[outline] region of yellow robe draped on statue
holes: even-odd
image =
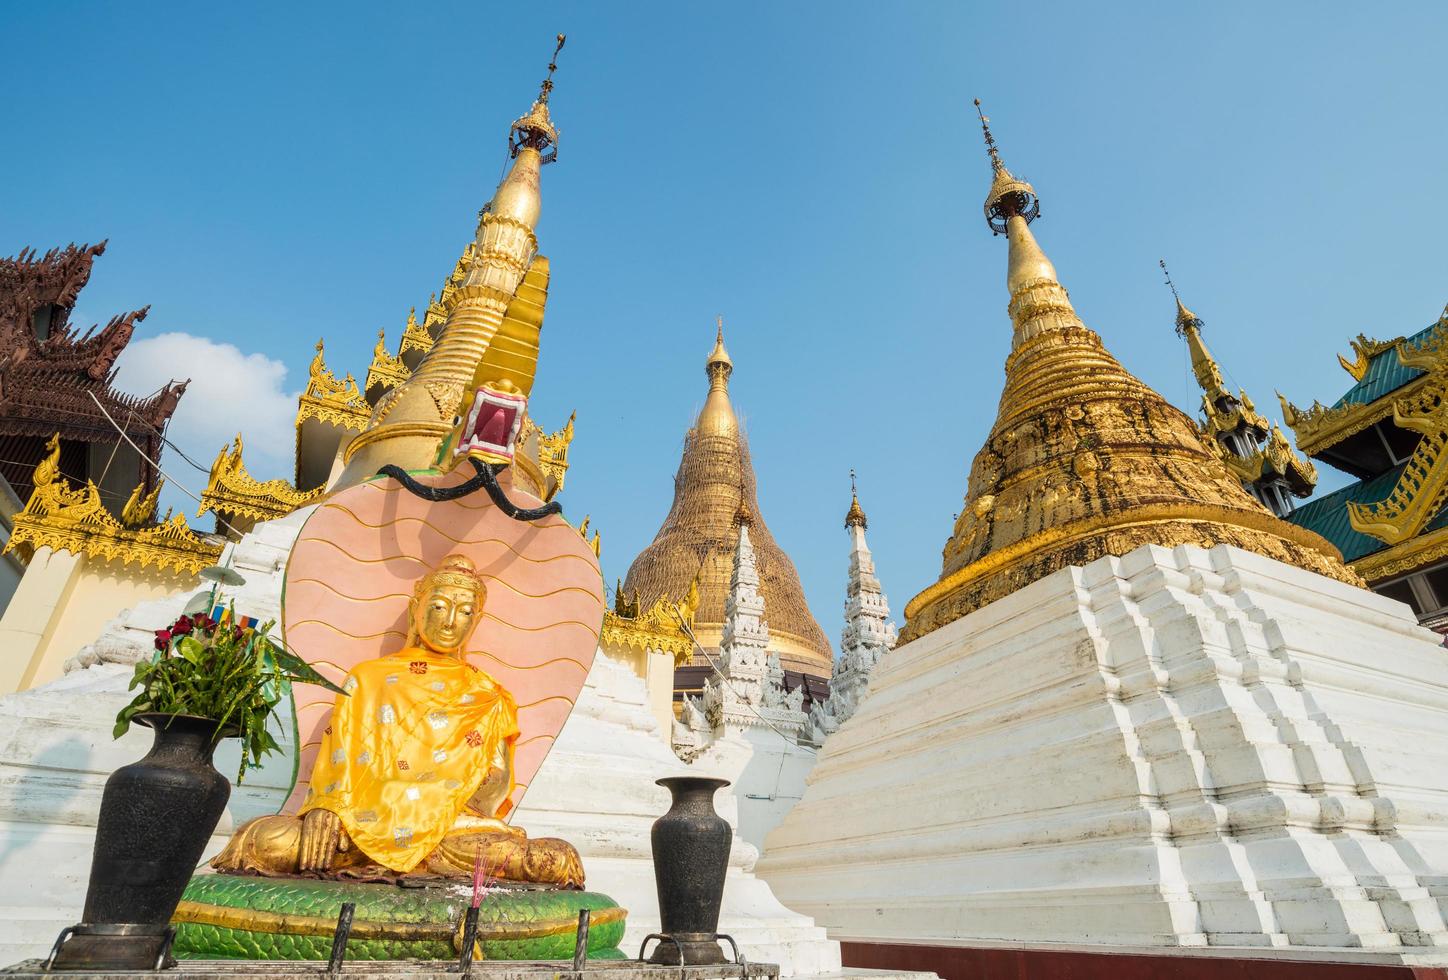
[[[488,773],[502,743],[513,743],[519,734],[516,706],[510,694],[481,670],[458,659],[415,647],[356,665],[344,683],[348,697],[338,697],[330,725],[325,730],[302,813],[322,806],[338,815],[353,843],[375,862],[400,873],[412,870],[438,845]]]

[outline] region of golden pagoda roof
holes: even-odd
[[[617,588],[614,609],[605,611],[599,642],[605,651],[628,650],[639,653],[655,651],[671,654],[675,667],[687,666],[694,654],[694,644],[684,627],[691,627],[699,601],[699,590],[696,581],[681,602],[675,602],[660,596],[648,609],[642,609],[638,595],[627,597],[620,582]]]
[[[996,421],[973,463],[964,504],[944,551],[941,579],[909,602],[903,641],[925,634],[1065,567],[1083,565],[1105,555],[1123,555],[1144,544],[1232,545],[1358,585],[1360,581],[1326,539],[1276,518],[1250,496],[1213,450],[1205,446],[1193,421],[1128,372],[1082,322],[1028,227],[1036,201],[1006,198],[1000,211],[1009,241],[1008,286],[1014,338]]]
[[[829,676],[833,656],[826,636],[808,609],[796,569],[769,532],[757,502],[756,483],[747,444],[729,398],[728,385],[733,365],[723,344],[722,326],[706,364],[710,390],[695,425],[686,435],[672,506],[653,542],[633,562],[622,585],[627,594],[637,594],[645,609],[664,599],[676,602],[684,598],[697,578],[700,602],[694,616],[696,632],[704,646],[717,645],[721,637],[737,538],[737,518],[742,508],[752,516],[751,538],[755,547],[772,644],[785,667],[817,676]]]
[[[133,491],[118,520],[106,508],[94,481],[73,489],[59,472],[59,433],[47,443],[48,453],[34,469],[33,491],[24,508],[14,515],[12,532],[4,551],[15,550],[28,559],[38,548],[47,547],[103,561],[112,561],[187,576],[195,575],[218,560],[224,546],[219,540],[199,535],[190,528],[181,514],[155,518],[161,482],[146,494],[140,485]]]
[[[868,525],[867,517],[859,502],[855,482],[855,473],[852,468],[850,475],[851,479],[852,501],[846,515],[844,525],[847,529],[852,526],[858,526],[866,529]]]
[[[365,383],[361,390],[370,395],[375,388],[381,391],[389,390],[399,385],[410,376],[411,370],[402,359],[400,348],[398,354],[394,355],[387,350],[385,328],[378,331],[378,341],[374,348],[373,359],[368,368]]]
[[[319,487],[309,492],[298,491],[290,482],[280,479],[261,482],[251,476],[244,465],[242,436],[238,434],[232,444],[222,449],[211,468],[207,485],[202,494],[197,516],[209,510],[219,514],[250,519],[258,522],[283,517],[301,507],[321,499],[325,488]]]
[[[299,428],[306,419],[313,419],[349,430],[359,432],[366,428],[371,413],[371,409],[350,372],[343,380],[338,380],[325,363],[323,340],[319,339],[315,347],[316,352],[310,366],[308,384],[300,397],[296,424]]]

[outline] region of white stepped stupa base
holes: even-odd
[[[826,742],[802,800],[769,838],[758,870],[784,902],[815,917],[836,939],[955,946],[979,941],[1131,947],[1233,946],[1285,954],[1307,947],[1442,951],[1448,940],[1448,652],[1401,604],[1241,550],[1149,547],[1062,571],[885,655],[857,714]]]
[[[123,612],[80,660],[91,665],[44,687],[0,698],[0,966],[46,952],[61,928],[79,920],[84,900],[101,792],[110,771],[142,756],[150,745],[149,732],[133,731],[120,741],[110,739],[116,713],[130,698],[126,691],[132,667],[120,662],[149,652],[152,630],[172,621],[192,597],[179,595]],[[671,753],[649,707],[645,685],[631,670],[599,654],[572,714],[519,810],[515,821],[535,836],[561,836],[578,846],[591,888],[609,894],[630,911],[624,949],[633,954],[643,936],[659,927],[649,836],[652,821],[668,809],[670,795],[653,781],[669,774],[707,775],[685,766]],[[734,936],[751,960],[780,963],[785,975],[831,974],[840,970],[839,949],[811,919],[786,909],[750,870],[758,851],[737,838],[726,883],[720,930]],[[268,618],[277,614],[285,558],[306,514],[301,512],[256,528],[233,549],[233,563],[248,582],[233,595],[238,613]],[[292,746],[237,788],[207,855],[218,851],[238,822],[279,809],[291,785]],[[735,798],[725,790],[716,801],[722,815],[737,822]],[[235,746],[218,752],[217,767],[231,774],[237,762]]]

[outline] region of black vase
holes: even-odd
[[[154,730],[154,745],[145,757],[114,772],[107,781],[102,800],[83,922],[89,925],[127,924],[165,926],[170,920],[230,797],[230,782],[211,765],[217,734],[216,721],[192,716],[153,713],[137,715],[134,720]],[[222,734],[236,735],[234,728]]]
[[[662,942],[649,962],[673,965],[712,964],[726,962],[722,949],[715,941],[732,838],[731,826],[713,809],[714,792],[730,784],[727,779],[681,776],[658,779],[657,783],[669,789],[673,796],[671,809],[652,825],[651,838],[662,931],[675,942]]]

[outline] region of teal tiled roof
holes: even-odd
[[[1404,467],[1399,466],[1373,478],[1357,482],[1300,506],[1287,517],[1288,521],[1322,536],[1341,551],[1345,561],[1351,562],[1388,547],[1385,542],[1353,530],[1348,517],[1347,502],[1375,503],[1385,499],[1392,491]],[[1418,534],[1424,534],[1448,526],[1448,507],[1444,508]]]
[[[1332,407],[1338,407],[1349,404],[1368,404],[1396,390],[1424,373],[1419,369],[1405,367],[1399,360],[1395,346],[1374,356],[1362,378],[1339,399]],[[1408,338],[1405,343],[1410,346],[1420,343],[1434,328],[1435,324]]]
[[[1294,510],[1286,519],[1292,523],[1321,535],[1341,551],[1345,560],[1350,562],[1387,547],[1385,542],[1354,530],[1349,522],[1347,502],[1374,503],[1387,497],[1395,485],[1403,467],[1399,466],[1370,479],[1356,482],[1334,492],[1310,501]]]

